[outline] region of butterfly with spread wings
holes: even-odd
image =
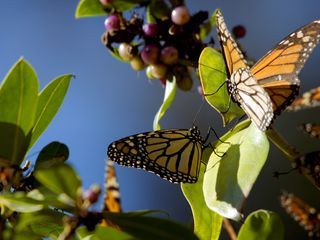
[[[109,159],[121,165],[137,168],[141,168],[154,173],[163,178],[173,183],[177,183],[181,182],[186,183],[194,183],[197,181],[200,168],[201,157],[205,142],[201,137],[199,129],[195,126],[189,129],[179,129],[161,130],[142,133],[134,135],[121,139],[110,144],[107,152]]]
[[[319,43],[320,37],[320,20],[314,21],[297,30],[285,38],[279,43],[250,69],[240,49],[228,30],[221,13],[218,9],[216,15],[216,20],[218,35],[221,43],[222,51],[227,67],[227,84],[228,90],[233,100],[238,103],[251,120],[255,123],[260,130],[264,131],[269,127],[275,116],[280,114],[294,99],[299,92],[300,82],[297,76],[315,46]]]

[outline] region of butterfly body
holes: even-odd
[[[121,139],[110,144],[108,148],[108,153],[109,159],[116,162],[120,165],[137,168],[141,168],[156,174],[162,178],[174,183],[182,182],[189,183],[193,183],[197,181],[204,142],[197,127],[195,126],[189,129],[172,129],[147,132],[134,135]]]
[[[233,99],[237,102],[257,126],[260,130],[265,131],[269,126],[277,115],[279,115],[286,107],[290,105],[297,95],[300,87],[300,82],[298,75],[315,46],[319,43],[320,37],[320,20],[313,21],[292,33],[280,42],[250,69],[240,49],[228,30],[220,11],[218,9],[216,16],[217,29],[223,55],[227,68],[227,76],[232,86],[229,85],[228,90]],[[240,78],[235,75],[239,70],[250,76],[249,78],[240,76]],[[270,104],[272,109],[272,114],[270,111]],[[261,88],[257,87],[259,84]]]

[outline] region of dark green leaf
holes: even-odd
[[[255,239],[264,240],[280,240],[284,239],[284,227],[282,221],[279,216],[275,213],[270,211],[263,210],[259,210],[250,214],[247,218],[244,224],[239,231],[238,240],[257,240]]]
[[[80,179],[72,168],[72,167],[66,164],[57,164],[52,168],[47,168],[39,169],[35,172],[35,176],[38,181],[43,185],[53,192],[59,195],[59,200],[69,205],[73,205],[77,197],[77,193],[81,186],[81,181]]]
[[[201,26],[200,27],[200,37],[203,41],[206,37],[208,37],[216,23],[216,11],[218,10],[215,10],[210,17],[210,19],[205,23]]]
[[[40,168],[49,168],[56,164],[58,164],[64,162],[68,159],[69,154],[69,150],[67,146],[65,144],[58,142],[51,142],[51,143],[45,146],[40,152],[36,160],[35,167],[34,166],[35,171]]]
[[[222,217],[218,214],[212,211],[207,207],[204,199],[202,187],[203,187],[203,177],[205,169],[205,165],[201,163],[201,167],[199,177],[197,183],[193,184],[180,184],[183,192],[191,207],[193,215],[194,223],[194,231],[200,239],[213,240],[218,240],[220,235],[222,223]]]
[[[33,126],[38,100],[38,80],[35,72],[29,63],[22,59],[20,59],[11,69],[8,73],[3,82],[0,89],[0,105],[1,109],[0,114],[0,153],[1,157],[11,161],[14,164],[19,165],[23,160],[25,153],[26,153],[30,135]]]
[[[151,0],[151,2],[149,6],[150,8],[150,15],[151,15],[156,18],[161,19],[165,17],[166,17],[170,16],[171,12],[171,10],[168,6],[164,0]]]
[[[222,137],[223,140],[230,143],[218,143],[215,148],[215,151],[220,155],[224,154],[222,157],[212,153],[209,160],[204,177],[204,182],[203,187],[205,200],[208,207],[212,210],[227,218],[238,220],[242,219],[240,213],[243,203],[248,196],[252,187],[256,180],[267,158],[269,147],[269,143],[265,133],[259,130],[254,124],[250,124],[250,126],[241,130],[238,128],[234,134],[228,133],[228,138]]]
[[[105,240],[107,235],[108,239],[125,240],[133,240],[134,238],[130,235],[124,232],[123,232],[111,227],[108,227],[96,226],[95,230],[92,232],[88,232],[88,229],[87,231],[86,227],[83,226],[78,228],[77,229],[76,233],[78,238],[81,240]]]
[[[14,193],[6,193],[0,194],[0,206],[3,206],[8,208],[13,211],[22,212],[33,212],[41,210],[44,206],[42,202],[36,199],[27,196],[25,193],[21,192],[18,192]]]
[[[222,56],[219,52],[212,48],[206,47],[202,52],[199,59],[199,69],[200,79],[202,87],[204,94],[212,94],[204,97],[209,104],[221,114],[223,119],[224,125],[228,124],[232,120],[237,117],[244,115],[244,113],[240,107],[230,99],[231,97],[228,92],[226,84],[226,75],[225,64]],[[229,101],[231,101],[230,107],[228,110]]]
[[[112,223],[120,227],[120,229],[136,238],[143,240],[155,240],[153,239],[162,240],[177,240],[175,239],[193,240],[198,239],[193,233],[190,229],[178,223],[165,219],[153,217],[145,216],[133,216],[129,214],[123,213],[114,213],[106,212],[108,213],[103,213],[105,218]]]
[[[147,23],[151,23],[155,22],[155,19],[151,12],[151,9],[149,4],[146,9],[146,15]]]
[[[165,113],[171,105],[174,99],[176,90],[176,80],[174,76],[172,81],[167,80],[166,83],[165,93],[163,102],[160,108],[155,116],[153,124],[153,129],[156,130],[160,130],[161,126],[160,128],[159,122],[160,120],[164,115]]]
[[[71,75],[64,75],[57,78],[52,81],[43,89],[39,95],[39,98],[34,125],[32,132],[31,140],[29,148],[33,145],[50,123],[60,107],[62,103],[68,88],[70,81],[73,76]]]

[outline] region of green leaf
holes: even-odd
[[[225,64],[222,56],[219,52],[212,48],[206,47],[201,53],[199,60],[199,69],[200,79],[202,87],[204,94],[210,94],[204,97],[209,104],[221,114],[223,121],[224,125],[228,124],[231,121],[235,118],[244,115],[243,110],[235,103],[230,99],[231,97],[227,89]],[[230,107],[228,110],[229,101],[231,101]]]
[[[218,240],[220,235],[222,223],[223,218],[218,214],[212,211],[207,207],[204,199],[202,187],[203,185],[203,177],[205,169],[205,165],[201,164],[200,172],[198,180],[195,184],[180,184],[183,192],[191,207],[193,215],[194,223],[194,231],[200,239],[213,240]]]
[[[212,153],[208,162],[204,178],[203,190],[206,203],[209,208],[223,216],[237,221],[241,219],[240,211],[245,200],[248,196],[267,158],[269,149],[269,143],[265,133],[259,130],[254,124],[250,124],[250,126],[242,129],[238,128],[236,133],[232,134],[232,129],[228,134],[228,138],[223,137],[222,140],[229,143],[219,143],[215,146],[215,150],[220,156]],[[241,127],[246,127],[243,123]]]
[[[15,193],[8,193],[0,194],[0,206],[2,207],[4,206],[8,208],[13,211],[20,212],[25,212],[23,213],[32,212],[38,211],[42,209],[43,209],[44,205],[43,206],[42,202],[27,196],[25,193],[21,192],[17,192]]]
[[[152,14],[151,9],[149,4],[146,8],[146,15],[147,23],[154,23],[156,21],[153,15]]]
[[[78,5],[76,10],[75,17],[77,18],[88,17],[105,15],[107,14],[99,0],[81,0]]]
[[[75,172],[72,167],[64,163],[60,164],[56,164],[53,168],[45,168],[39,169],[35,172],[35,176],[38,181],[43,185],[56,194],[58,194],[62,202],[72,205],[77,198],[77,193],[81,186],[81,181]]]
[[[190,229],[178,223],[165,219],[147,216],[133,216],[129,213],[117,213],[105,212],[103,214],[105,218],[113,224],[119,226],[121,230],[131,235],[136,238],[144,240],[155,240],[153,239],[162,240],[174,240],[179,239],[190,240],[194,240],[198,239]]]
[[[36,160],[35,167],[34,166],[35,171],[40,168],[49,168],[56,164],[62,163],[66,161],[67,160],[69,155],[69,151],[68,147],[64,144],[59,142],[54,141],[44,147],[40,152]]]
[[[263,210],[259,210],[250,214],[247,218],[244,224],[239,231],[238,240],[257,240],[255,239],[264,240],[280,240],[284,239],[284,226],[279,216],[275,213],[270,211]]]
[[[153,124],[153,129],[156,130],[160,130],[161,126],[160,128],[159,122],[160,120],[164,115],[165,113],[171,105],[174,99],[176,90],[176,80],[174,76],[172,80],[172,81],[167,80],[166,83],[165,93],[163,102],[160,108],[155,116]]]
[[[200,36],[201,40],[205,40],[205,38],[207,38],[211,32],[213,27],[216,25],[216,14],[217,10],[215,10],[210,17],[208,21],[201,26],[200,27]]]
[[[0,140],[0,156],[12,162],[12,164],[20,165],[27,150],[31,130],[33,126],[38,100],[38,80],[35,72],[31,65],[23,59],[20,59],[11,69],[8,73],[3,82],[0,89]]]
[[[39,100],[37,108],[36,115],[29,148],[33,147],[32,146],[48,126],[57,112],[60,107],[62,103],[68,88],[70,81],[73,76],[71,75],[64,75],[57,78],[52,81],[43,89],[39,95]]]
[[[76,232],[77,236],[80,240],[102,240],[106,239],[106,236],[108,236],[108,239],[125,240],[133,240],[134,238],[130,235],[124,232],[111,227],[108,227],[96,226],[95,230],[93,232],[89,232],[86,228],[87,227],[82,226],[82,227],[77,228]]]
[[[165,17],[170,16],[171,12],[171,10],[164,0],[151,0],[149,7],[150,7],[150,15],[151,15],[156,18],[161,19]]]

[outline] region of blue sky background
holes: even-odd
[[[143,72],[134,72],[129,65],[120,62],[110,56],[105,47],[101,44],[100,37],[104,30],[104,17],[91,18],[76,20],[74,14],[78,0],[65,1],[61,0],[50,1],[38,0],[21,1],[15,0],[4,0],[0,9],[0,74],[1,80],[21,55],[35,67],[43,88],[52,79],[62,74],[69,73],[76,75],[71,84],[63,105],[57,116],[31,152],[37,152],[45,145],[54,140],[66,143],[70,149],[70,162],[81,176],[86,187],[94,183],[103,183],[106,149],[109,143],[119,138],[140,132],[151,130],[153,118],[162,100],[164,91],[158,82],[150,82]],[[192,14],[201,9],[212,12],[217,6],[221,8],[229,28],[237,24],[244,24],[247,29],[247,35],[241,42],[249,55],[258,59],[284,37],[299,27],[319,17],[320,2],[316,0],[304,1],[300,0],[264,1],[245,0],[241,1],[186,1]],[[188,223],[192,220],[191,213],[178,185],[171,184],[153,175],[140,170],[117,167],[121,190],[123,206],[124,210],[147,209],[160,209],[167,210],[173,218]],[[289,163],[279,151],[272,146],[268,161],[251,194],[247,204],[247,211],[263,208],[280,212],[284,217],[290,237],[303,232],[299,227],[287,218],[279,206],[277,196],[282,188],[291,191],[310,201],[312,205],[319,207],[319,192],[297,173],[290,174],[277,180],[272,177],[273,170],[286,170],[290,167]],[[320,122],[319,109],[296,113],[286,113],[276,120],[275,127],[294,145],[304,152],[319,150],[319,141],[311,139],[296,130],[296,124],[303,122]],[[187,93],[178,91],[175,102],[162,122],[162,128],[189,128],[202,101],[195,88]],[[320,82],[320,50],[318,46],[312,55],[300,75],[303,91],[318,86]],[[215,111],[206,106],[202,111],[197,121],[204,135],[209,124],[221,134],[227,130],[222,128],[222,123]]]

